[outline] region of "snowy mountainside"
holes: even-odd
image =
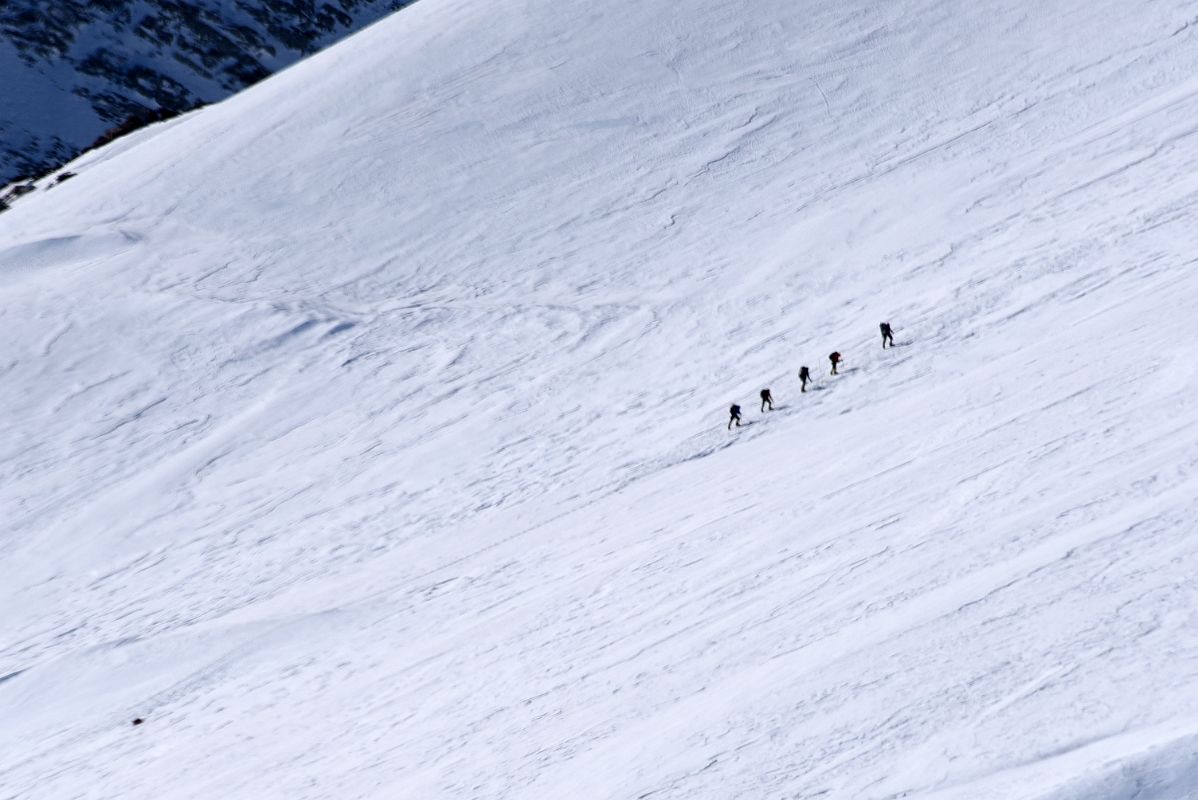
[[[569,0],[525,0],[501,16],[466,0],[426,0],[218,105],[135,134],[72,163],[73,181],[24,199],[0,220],[3,303],[0,602],[0,797],[1092,798],[1198,797],[1195,581],[1198,433],[1189,315],[1198,298],[1190,238],[1198,189],[1198,29],[1186,4],[857,2],[689,0],[611,8]],[[895,322],[898,347],[882,351],[876,324]],[[748,427],[725,430],[729,403],[743,405]],[[761,415],[753,398],[769,385],[779,408]],[[818,386],[800,395],[795,372],[810,364]],[[831,350],[846,354],[841,376],[826,375]]]
[[[0,6],[0,186],[22,177],[33,178],[63,164],[106,132],[150,111],[172,115],[224,98],[406,4],[400,0],[339,0],[335,2],[172,0],[108,0],[100,3],[80,0],[9,0]]]

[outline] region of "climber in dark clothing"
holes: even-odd
[[[838,365],[842,360],[842,355],[838,352],[834,352],[830,354],[829,359],[831,363],[831,375],[838,375]]]
[[[808,366],[801,366],[798,378],[801,380],[801,392],[806,392],[806,388],[807,384],[810,380],[810,372]]]
[[[772,412],[773,408],[773,402],[770,389],[767,388],[760,391],[760,395],[762,403],[761,408],[762,413],[766,410],[767,405]]]
[[[884,322],[880,324],[880,329],[882,337],[882,343],[883,349],[894,345],[892,328],[889,322]]]
[[[730,410],[730,418],[728,426],[729,431],[734,423],[739,427],[741,426],[741,411],[740,406],[736,404],[732,404]]]

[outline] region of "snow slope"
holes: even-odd
[[[570,0],[522,0],[504,9],[466,0],[427,0],[225,102],[85,155],[69,184],[25,198],[0,220],[0,403],[0,604],[0,798],[1198,798],[1197,381],[1190,317],[1198,301],[1192,237],[1198,188],[1198,23],[1182,0],[1005,2],[648,0],[616,7]],[[893,320],[900,347],[880,350],[876,323]],[[723,425],[734,400],[752,424],[730,434]],[[814,392],[798,394],[800,363],[822,376]],[[780,408],[761,416],[753,398],[771,386]],[[826,377],[827,352],[846,355],[842,376]]]

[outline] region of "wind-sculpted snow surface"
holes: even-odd
[[[608,5],[568,0],[528,0],[503,9],[457,0],[427,0],[224,103],[128,137],[73,164],[70,183],[25,198],[1,219],[0,603],[0,798],[1054,798],[1198,797],[1198,583],[1198,376],[1192,339],[1198,287],[1193,239],[1198,182],[1198,28],[1186,2],[898,3],[691,0]],[[729,403],[745,407],[747,428],[725,430]],[[753,398],[768,385],[779,408],[762,416]],[[897,347],[882,351],[877,324],[895,323]],[[813,392],[798,393],[800,364],[818,374]],[[840,377],[826,375],[831,351],[846,355]]]

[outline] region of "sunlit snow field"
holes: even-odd
[[[1182,0],[1002,2],[649,0],[616,5],[568,0],[425,0],[229,101],[128,137],[71,165],[78,178],[21,199],[0,224],[0,798],[65,798],[925,798],[1097,800],[1198,798],[1198,214],[1198,10]],[[899,346],[882,351],[877,324],[892,321]],[[725,429],[730,403],[744,406],[747,428]],[[769,386],[779,407],[761,415],[756,393]],[[800,395],[796,372],[806,363],[818,380]],[[826,375],[831,350],[846,355],[840,377]]]

